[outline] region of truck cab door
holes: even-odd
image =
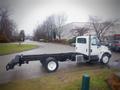
[[[88,41],[87,43],[87,38],[83,37],[80,37],[76,38],[76,52],[81,53],[87,55],[88,55],[88,43],[87,45]]]
[[[91,50],[90,48],[91,52],[90,50],[91,54],[92,55],[99,55],[99,50],[100,46],[99,41],[96,37],[91,37]]]

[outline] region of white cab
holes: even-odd
[[[100,44],[100,43],[97,37],[95,36],[78,36],[76,39],[76,52],[81,53],[87,55],[89,55],[90,52],[90,55],[94,55],[92,56],[97,55],[98,55],[99,59],[101,59],[103,55],[103,54],[107,53],[111,55],[111,51],[108,49],[108,47],[101,45]]]

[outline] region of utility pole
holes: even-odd
[[[90,61],[91,51],[91,35],[89,35],[89,49],[88,53],[89,57],[89,61]]]

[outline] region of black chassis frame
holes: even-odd
[[[23,64],[27,63],[28,65],[29,61],[38,61],[38,60],[42,63],[46,62],[47,58],[50,58],[51,57],[58,61],[62,62],[65,61],[69,60],[74,61],[76,61],[76,55],[83,55],[84,61],[85,59],[87,63],[88,61],[89,56],[88,58],[88,56],[80,53],[74,52],[68,52],[64,53],[60,53],[50,54],[46,54],[32,55],[16,55],[15,58],[10,61],[6,66],[6,70],[9,70],[15,68],[13,67],[17,65],[21,66]],[[90,56],[91,58],[91,60],[96,60],[99,58],[96,56]]]

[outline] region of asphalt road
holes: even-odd
[[[45,75],[50,74],[46,72],[42,67],[41,63],[38,61],[29,62],[29,64],[25,64],[20,67],[16,66],[13,70],[7,71],[5,69],[6,64],[10,61],[12,61],[10,60],[16,56],[14,55],[21,54],[28,55],[28,54],[30,55],[37,54],[54,53],[71,52],[75,52],[74,47],[69,46],[65,45],[57,44],[37,42],[27,41],[25,43],[37,44],[39,47],[39,48],[27,51],[22,52],[20,53],[12,54],[1,56],[0,57],[0,83],[4,83],[9,82],[15,80],[29,79],[34,78]],[[73,69],[77,67],[78,68],[75,62],[68,61],[66,62],[58,63],[60,64],[59,66],[59,70],[58,68],[57,72],[65,70],[69,70]],[[115,62],[113,61],[118,60],[120,61],[119,58],[120,60],[120,53],[113,53],[113,55],[109,64],[111,67],[115,67],[120,68],[120,62]],[[94,66],[95,68],[97,67],[95,66]],[[81,66],[80,68],[82,68]]]

